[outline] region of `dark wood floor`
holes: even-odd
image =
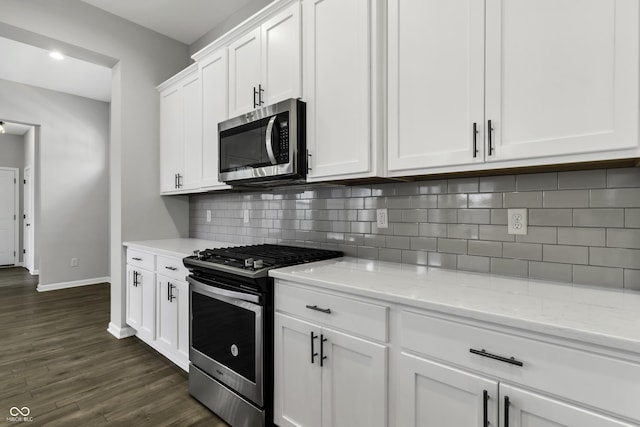
[[[22,268],[0,269],[0,426],[28,425],[33,426],[100,426],[105,425],[128,426],[227,426],[206,408],[188,395],[187,374],[135,337],[119,340],[110,335],[106,330],[109,320],[109,284],[103,284],[39,293],[35,289],[33,278]],[[34,421],[27,424],[8,421],[12,406],[29,408]]]

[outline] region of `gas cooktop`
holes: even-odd
[[[343,255],[340,251],[325,250],[321,249],[269,244],[253,245],[211,249],[197,251],[194,255],[184,259],[184,265],[191,269],[217,270],[240,275],[246,277],[257,278],[267,276],[270,269],[339,257]]]

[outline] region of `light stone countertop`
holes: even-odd
[[[635,353],[635,357],[640,356],[640,292],[636,291],[602,288],[450,270],[412,265],[344,257],[335,259],[271,270],[270,276],[312,286],[440,312],[517,328],[524,330]]]
[[[216,241],[212,241],[200,239],[186,238],[176,238],[174,239],[148,240],[142,241],[123,242],[123,246],[126,246],[135,249],[152,252],[160,255],[177,258],[183,258],[192,255],[195,250],[203,250],[209,248],[218,248],[232,246],[238,246],[238,244]]]

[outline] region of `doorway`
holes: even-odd
[[[19,202],[18,179],[19,173],[17,168],[10,168],[0,167],[0,266],[12,266],[17,264],[19,245],[18,210]]]
[[[34,201],[34,175],[32,166],[26,166],[24,169],[23,192],[23,213],[24,217],[23,224],[23,261],[24,265],[32,275],[38,273],[35,271],[34,254],[35,250],[34,237],[35,230]]]

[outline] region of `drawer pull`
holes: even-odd
[[[138,257],[134,257],[131,259],[138,261],[142,261],[142,259]]]
[[[321,312],[328,314],[331,314],[331,309],[326,309],[320,308],[316,305],[310,306],[312,305],[306,305],[306,308],[309,309]]]
[[[523,366],[523,362],[517,360],[513,357],[509,358],[489,353],[484,349],[478,350],[471,348],[470,352],[477,355],[493,359],[500,361],[518,366]]]
[[[166,267],[164,268],[172,271],[176,271],[177,269],[177,267],[168,266],[164,266]]]

